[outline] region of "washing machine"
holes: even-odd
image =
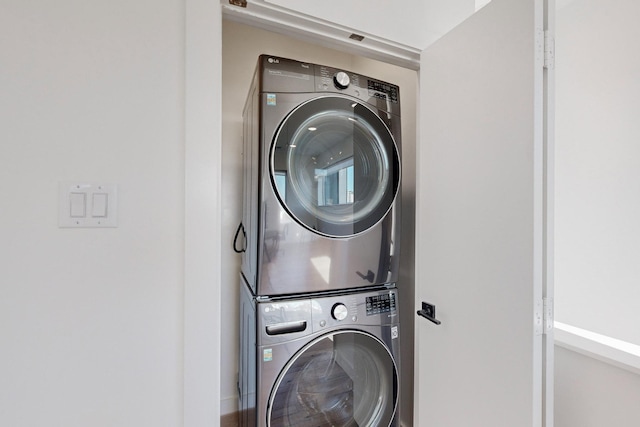
[[[398,274],[400,227],[399,219],[401,168],[400,150],[401,132],[399,88],[392,84],[344,70],[272,56],[262,55],[259,60],[244,110],[244,196],[242,225],[236,236],[236,250],[243,251],[242,272],[254,294],[267,296],[288,295],[364,287],[395,282]]]
[[[263,298],[254,296],[246,286],[242,296],[242,336],[239,380],[240,412],[240,427],[313,427],[332,426],[339,427],[372,426],[383,427],[399,425],[399,323],[397,289],[387,288],[350,293],[294,298]]]

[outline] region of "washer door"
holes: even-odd
[[[275,136],[271,153],[272,182],[280,200],[287,210],[301,225],[319,234],[334,237],[348,237],[365,231],[383,219],[391,207],[399,187],[400,165],[397,147],[389,129],[375,112],[352,98],[337,96],[325,96],[308,101],[298,106],[284,119]]]
[[[341,426],[389,426],[395,414],[398,390],[398,374],[394,361],[387,348],[380,340],[364,332],[344,330],[323,336],[309,343],[292,358],[278,378],[270,397],[266,424],[271,427],[292,426],[298,427]]]

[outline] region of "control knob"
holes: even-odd
[[[343,304],[342,303],[338,303],[333,306],[333,307],[331,311],[332,317],[336,320],[340,321],[344,320],[347,316],[348,315],[348,311],[347,307]]]
[[[339,72],[335,74],[333,79],[334,81],[335,86],[339,89],[345,89],[349,86],[350,82],[350,78],[349,78],[348,74],[342,71],[339,71]]]

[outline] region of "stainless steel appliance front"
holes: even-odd
[[[399,374],[399,327],[397,309],[397,291],[393,289],[361,291],[349,294],[291,299],[256,300],[247,287],[243,293],[242,316],[244,338],[240,371],[241,427],[265,427],[374,426],[398,426]]]
[[[261,55],[244,111],[244,207],[243,222],[246,232],[246,251],[243,257],[242,272],[255,295],[288,295],[364,287],[393,282],[397,279],[399,242],[400,136],[399,90],[396,86],[360,75],[317,65]]]

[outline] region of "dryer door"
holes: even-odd
[[[334,237],[348,237],[365,231],[383,219],[392,206],[399,187],[400,175],[400,161],[395,141],[387,125],[373,110],[352,98],[340,96],[324,96],[306,102],[298,106],[284,119],[275,136],[271,153],[271,171],[272,181],[281,202],[292,216],[305,227],[319,234]]]
[[[270,397],[267,418],[267,425],[273,427],[294,426],[298,427],[341,426],[389,426],[394,418],[397,403],[398,389],[398,373],[393,358],[384,344],[376,338],[364,332],[345,330],[325,335],[309,343],[291,359],[278,378]]]

